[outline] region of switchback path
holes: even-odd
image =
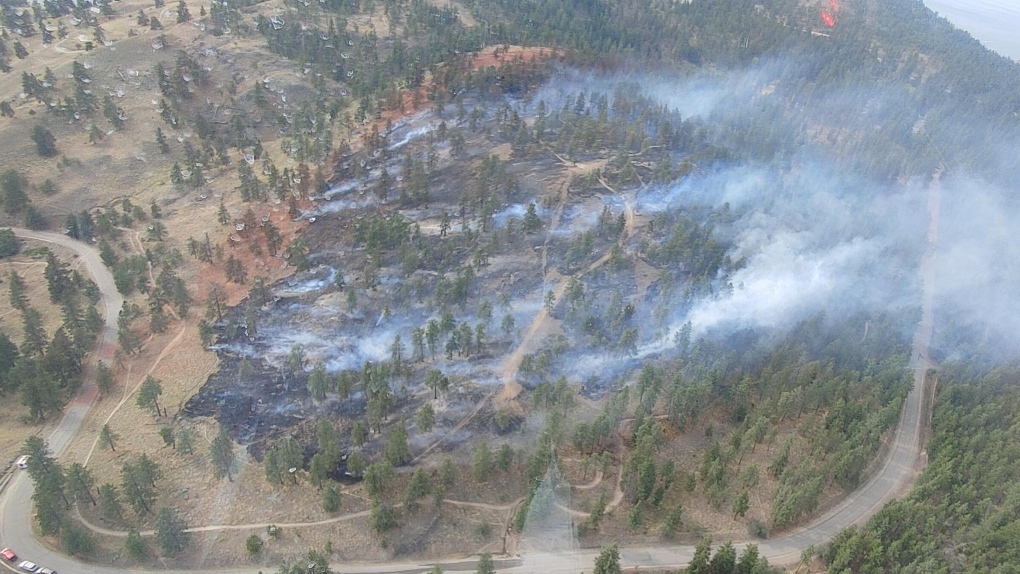
[[[933,324],[933,303],[934,253],[938,232],[939,190],[937,179],[930,188],[928,209],[931,216],[927,249],[920,264],[923,281],[922,315],[913,340],[911,367],[914,373],[914,384],[905,401],[901,418],[880,467],[865,485],[806,526],[773,539],[758,542],[760,552],[775,564],[795,564],[804,549],[823,544],[845,527],[863,523],[888,502],[908,492],[926,461],[923,439],[927,418],[927,398],[932,380],[926,373],[935,366],[928,358]],[[87,574],[125,574],[146,571],[82,563],[43,547],[30,534],[30,511],[31,484],[26,473],[17,473],[0,504],[0,541],[18,551],[23,557],[61,571],[72,571]],[[116,316],[122,302],[95,250],[60,235],[14,230],[19,236],[53,242],[75,249],[85,260],[102,292],[107,308],[107,320],[100,356],[112,351],[116,338]],[[539,574],[572,574],[590,570],[598,551],[579,550],[574,552],[557,554],[535,554],[496,561],[497,570],[504,573]],[[621,548],[621,564],[626,569],[650,568],[673,569],[685,566],[695,553],[692,545]],[[50,437],[50,446],[57,455],[65,448],[95,398],[95,384],[89,381],[68,408],[58,427]],[[334,569],[344,574],[410,574],[427,572],[432,563],[397,562],[380,564],[356,564],[348,563],[332,565]],[[443,563],[444,570],[472,570],[476,561],[474,556]],[[215,571],[222,574],[254,573],[258,567],[241,567]],[[231,529],[260,529],[264,525],[231,525]],[[168,570],[161,571],[172,574],[193,574],[195,570]],[[222,528],[210,525],[195,530]],[[746,544],[736,544],[739,552]]]

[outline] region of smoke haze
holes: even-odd
[[[1018,190],[999,187],[969,173],[969,161],[996,162],[1008,173],[1020,160],[1008,136],[990,137],[963,153],[946,152],[938,163],[950,171],[939,183],[934,170],[901,175],[892,181],[860,167],[882,161],[880,148],[849,159],[840,126],[870,125],[880,130],[895,122],[912,124],[911,137],[921,146],[928,137],[922,110],[907,111],[898,87],[881,90],[871,87],[805,99],[784,90],[781,71],[799,67],[795,62],[768,62],[752,70],[697,75],[690,78],[641,77],[633,73],[608,78],[570,72],[542,92],[560,102],[581,91],[615,94],[620,85],[641,86],[641,92],[699,126],[707,118],[718,144],[726,146],[741,136],[725,126],[746,125],[761,109],[792,108],[802,120],[798,132],[779,133],[782,138],[797,137],[801,144],[792,155],[701,166],[677,183],[639,190],[636,208],[645,215],[701,206],[730,210],[728,221],[716,222],[715,233],[732,244],[727,256],[741,266],[718,282],[713,294],[678,306],[668,330],[658,330],[659,344],[646,343],[645,350],[663,347],[680,326],[689,321],[695,335],[725,336],[740,329],[784,329],[819,312],[836,318],[852,313],[883,313],[917,309],[920,304],[920,258],[925,249],[929,218],[926,206],[929,185],[939,185],[942,199],[936,273],[937,312],[944,321],[937,327],[946,339],[959,343],[958,327],[980,335],[984,351],[1015,353],[1020,342],[1020,303],[1014,295],[1020,287],[1020,246],[1009,222],[1017,220],[1020,210],[1010,198]],[[970,133],[1003,134],[1005,130],[970,125]],[[813,123],[831,117],[831,130]],[[939,142],[931,143],[941,153]]]

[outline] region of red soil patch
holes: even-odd
[[[372,138],[373,133],[384,132],[388,126],[400,119],[427,109],[431,101],[428,95],[434,84],[433,76],[428,76],[422,86],[414,90],[404,90],[399,93],[399,101],[387,101],[387,107],[376,120],[371,121],[362,128],[360,137],[354,136],[351,143],[352,150],[359,150],[364,148]],[[526,47],[512,45],[504,46],[487,47],[472,55],[463,65],[471,71],[481,70],[491,66],[495,67],[512,62],[523,63],[557,57],[561,57],[565,54],[560,50],[542,47]]]
[[[563,56],[565,54],[560,50],[543,47],[527,47],[512,45],[508,46],[501,46],[487,47],[477,53],[470,62],[470,67],[473,71],[492,66],[498,66],[504,63],[515,61],[525,62]]]
[[[283,255],[286,248],[303,230],[309,223],[304,220],[293,220],[284,204],[276,205],[261,203],[252,203],[248,205],[255,214],[256,224],[253,229],[246,229],[240,232],[234,230],[234,222],[230,223],[229,234],[219,240],[225,259],[232,256],[241,261],[248,272],[247,284],[238,284],[227,281],[224,263],[205,264],[195,275],[200,300],[206,301],[211,287],[214,283],[220,285],[227,294],[227,304],[231,306],[236,305],[247,296],[253,278],[260,276],[266,278],[266,286],[270,285],[283,278],[292,275],[296,268],[289,265]],[[264,233],[259,225],[264,217],[269,217],[268,223],[272,223],[280,232],[282,246],[276,257],[269,254]],[[302,209],[310,208],[311,204],[307,200],[299,202]],[[253,244],[258,244],[262,255],[257,255],[253,250]]]

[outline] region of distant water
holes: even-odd
[[[947,19],[957,27],[968,32],[988,48],[1016,61],[1020,61],[1020,0],[924,0],[926,6]]]

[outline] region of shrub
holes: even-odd
[[[147,547],[139,532],[135,529],[131,529],[128,533],[125,542],[125,550],[129,556],[136,560],[140,560],[146,556],[147,552]]]
[[[323,490],[322,506],[325,512],[333,513],[339,510],[341,501],[341,494],[339,488],[335,485],[331,485]]]
[[[65,550],[71,554],[77,556],[85,555],[91,553],[95,547],[95,542],[90,533],[82,528],[69,524],[64,524],[61,530],[60,540]]]
[[[492,527],[491,523],[487,522],[481,522],[476,528],[476,533],[479,539],[483,541],[487,541],[491,537],[492,533]]]
[[[766,524],[757,519],[753,519],[748,522],[748,533],[757,538],[764,539],[768,538],[768,528]]]
[[[251,534],[246,540],[246,548],[248,552],[251,556],[255,556],[261,552],[263,548],[264,542],[261,537],[256,534]]]

